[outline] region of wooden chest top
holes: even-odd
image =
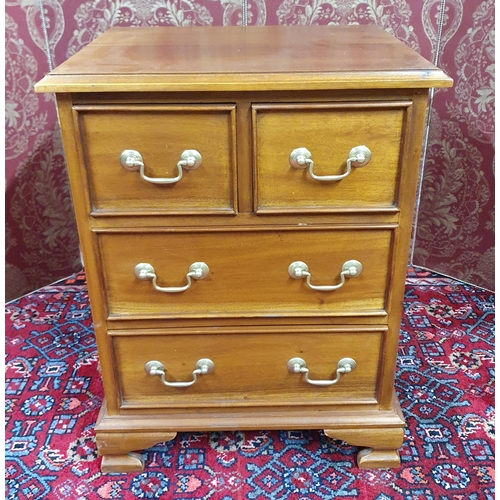
[[[357,88],[422,88],[451,86],[452,80],[441,71],[394,37],[376,25],[359,26],[313,26],[212,27],[154,28],[113,28],[66,61],[35,86],[38,92],[172,91],[227,90],[249,91],[254,90],[301,90]]]

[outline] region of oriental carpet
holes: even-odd
[[[239,499],[321,500],[339,498],[357,498],[369,500],[477,500],[494,499],[494,309],[492,293],[424,271],[409,269],[401,330],[396,388],[407,423],[404,445],[401,450],[402,467],[389,470],[359,470],[356,465],[357,448],[326,437],[321,431],[255,431],[216,433],[180,433],[174,441],[157,445],[144,452],[146,467],[143,473],[101,475],[93,429],[103,396],[84,273],[80,273],[6,304],[6,498],[10,500],[184,499],[234,500]]]

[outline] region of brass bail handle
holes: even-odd
[[[192,373],[193,380],[184,382],[183,381],[173,382],[166,381],[166,371],[165,367],[161,362],[153,360],[146,363],[144,368],[147,374],[153,376],[161,376],[161,381],[166,387],[183,388],[188,387],[196,383],[198,375],[205,375],[213,372],[215,368],[213,361],[207,358],[198,360]]]
[[[314,164],[311,153],[308,149],[303,147],[295,149],[290,153],[289,160],[290,165],[295,168],[300,169],[308,168],[308,171],[311,178],[323,182],[339,181],[351,174],[352,166],[359,168],[367,165],[370,161],[372,156],[370,149],[363,145],[352,148],[346,161],[346,171],[341,175],[319,176],[313,173]]]
[[[178,293],[183,292],[190,288],[192,284],[192,279],[201,280],[207,277],[210,271],[208,265],[203,262],[194,262],[189,268],[187,275],[186,273],[187,285],[180,287],[160,287],[157,283],[157,276],[154,267],[148,263],[140,263],[135,266],[134,273],[137,279],[144,281],[150,280],[155,290],[165,293]]]
[[[329,386],[338,383],[342,375],[352,372],[356,367],[356,361],[351,358],[343,358],[338,361],[335,378],[331,380],[315,380],[309,378],[309,370],[306,365],[306,362],[301,358],[293,358],[288,361],[287,366],[288,370],[292,373],[299,373],[304,375],[304,380],[308,383],[315,386]]]
[[[142,156],[137,150],[124,150],[120,156],[120,162],[123,168],[129,171],[139,171],[140,177],[147,182],[155,184],[170,184],[177,183],[183,177],[183,169],[188,170],[194,170],[200,167],[202,162],[202,155],[196,150],[187,150],[183,151],[177,164],[178,176],[171,178],[152,178],[145,175],[145,164]]]
[[[336,290],[344,286],[346,278],[355,278],[361,274],[363,267],[359,261],[355,260],[350,260],[345,262],[342,266],[340,274],[341,283],[334,285],[315,285],[311,284],[311,276],[307,264],[301,261],[297,261],[290,264],[288,269],[288,273],[291,278],[298,279],[306,278],[306,282],[309,288],[314,290],[327,292]]]

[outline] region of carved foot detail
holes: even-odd
[[[395,427],[391,428],[387,428],[325,429],[325,434],[330,437],[335,439],[339,439],[349,444],[366,448],[358,452],[357,463],[359,468],[367,469],[370,468],[395,468],[400,466],[400,459],[398,449],[402,446],[404,433],[403,428]]]
[[[141,454],[131,452],[131,453],[120,455],[106,455],[102,457],[101,469],[102,473],[117,473],[140,472],[144,470],[144,459]]]
[[[121,472],[141,472],[144,468],[144,460],[141,454],[133,452],[133,451],[146,449],[158,443],[171,440],[175,438],[176,432],[145,432],[123,433],[110,433],[97,431],[96,434],[96,441],[99,454],[103,456],[101,467],[102,473]]]
[[[375,450],[368,448],[363,450],[358,453],[357,460],[358,467],[362,469],[379,468],[396,468],[400,466],[400,458],[398,450]]]

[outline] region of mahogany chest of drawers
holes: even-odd
[[[38,92],[55,92],[100,358],[105,400],[95,431],[103,472],[142,471],[144,461],[138,451],[175,437],[176,432],[258,429],[323,429],[327,435],[364,448],[358,455],[359,467],[397,467],[404,423],[393,388],[405,277],[427,101],[428,88],[451,86],[449,77],[387,33],[374,26],[289,27],[157,28],[111,29],[56,69],[36,86]]]

